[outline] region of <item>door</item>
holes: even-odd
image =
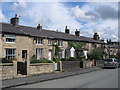
[[[22,50],[22,61],[21,62],[17,62],[17,73],[23,75],[27,75],[27,50]]]
[[[27,59],[27,50],[22,50],[22,61],[26,61]]]
[[[49,50],[48,55],[48,59],[51,60],[52,60],[52,50]]]

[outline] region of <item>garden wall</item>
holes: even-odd
[[[29,69],[30,67],[29,73],[30,75],[34,75],[46,73],[53,73],[54,71],[54,64],[52,63],[36,63],[34,64],[30,64],[30,65]]]
[[[80,61],[61,61],[62,66],[61,64],[62,71],[68,71],[78,69],[80,69]]]
[[[18,62],[13,62],[15,63],[1,63],[0,66],[0,79],[8,79],[13,78],[17,76],[17,65],[16,67],[17,63]]]
[[[94,66],[94,62],[92,61],[84,61],[86,62],[81,62],[81,66],[80,64],[81,68],[90,68]]]
[[[96,66],[101,67],[105,66],[104,65],[104,61],[100,60],[102,61],[96,61]]]

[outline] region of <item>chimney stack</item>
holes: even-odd
[[[80,36],[80,31],[76,29],[75,34],[76,36]]]
[[[10,19],[11,20],[11,24],[16,25],[18,25],[19,21],[18,15],[16,14],[15,13],[15,17]]]
[[[42,30],[42,26],[39,24],[38,23],[37,29]]]
[[[66,34],[69,34],[70,32],[69,28],[67,27],[69,26],[66,26],[65,31]]]
[[[94,33],[93,37],[95,40],[99,40],[100,38],[97,32],[95,33]]]

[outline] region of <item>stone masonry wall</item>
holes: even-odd
[[[68,71],[78,69],[80,69],[80,61],[63,61],[61,62],[62,66],[62,71]]]
[[[30,64],[30,69],[29,73],[30,75],[34,75],[46,73],[53,73],[54,71],[54,64],[52,63],[37,63],[35,64]]]
[[[0,64],[0,73],[1,71],[0,75],[0,79],[8,79],[13,78],[17,76],[17,69],[16,65],[17,65],[15,61],[14,63],[12,63]]]
[[[94,62],[92,61],[85,61],[87,62],[83,62],[83,68],[90,68],[94,66]]]

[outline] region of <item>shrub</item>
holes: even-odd
[[[76,61],[76,58],[74,57],[69,57],[69,61]]]
[[[93,59],[98,60],[102,59],[103,55],[103,54],[102,50],[96,48],[94,49],[93,49],[92,53],[90,55],[90,59]]]
[[[68,61],[70,59],[64,58],[62,58],[61,61]]]
[[[34,54],[30,59],[30,63],[33,63],[37,62],[37,59]]]
[[[29,63],[53,63],[53,61],[45,59],[45,58],[38,59],[38,60],[34,57],[33,59],[33,56],[31,60],[33,60]]]
[[[7,58],[0,58],[0,63],[13,63],[13,61],[11,60],[7,60]]]
[[[82,58],[82,61],[86,61],[86,59],[84,55]]]
[[[12,58],[13,61],[17,61],[17,58],[15,57]]]
[[[46,58],[42,58],[36,61],[39,63],[53,63],[53,61],[45,59]]]
[[[62,60],[59,58],[55,58],[53,61],[56,63],[60,62]]]
[[[117,58],[117,56],[115,55],[110,55],[110,58]]]

